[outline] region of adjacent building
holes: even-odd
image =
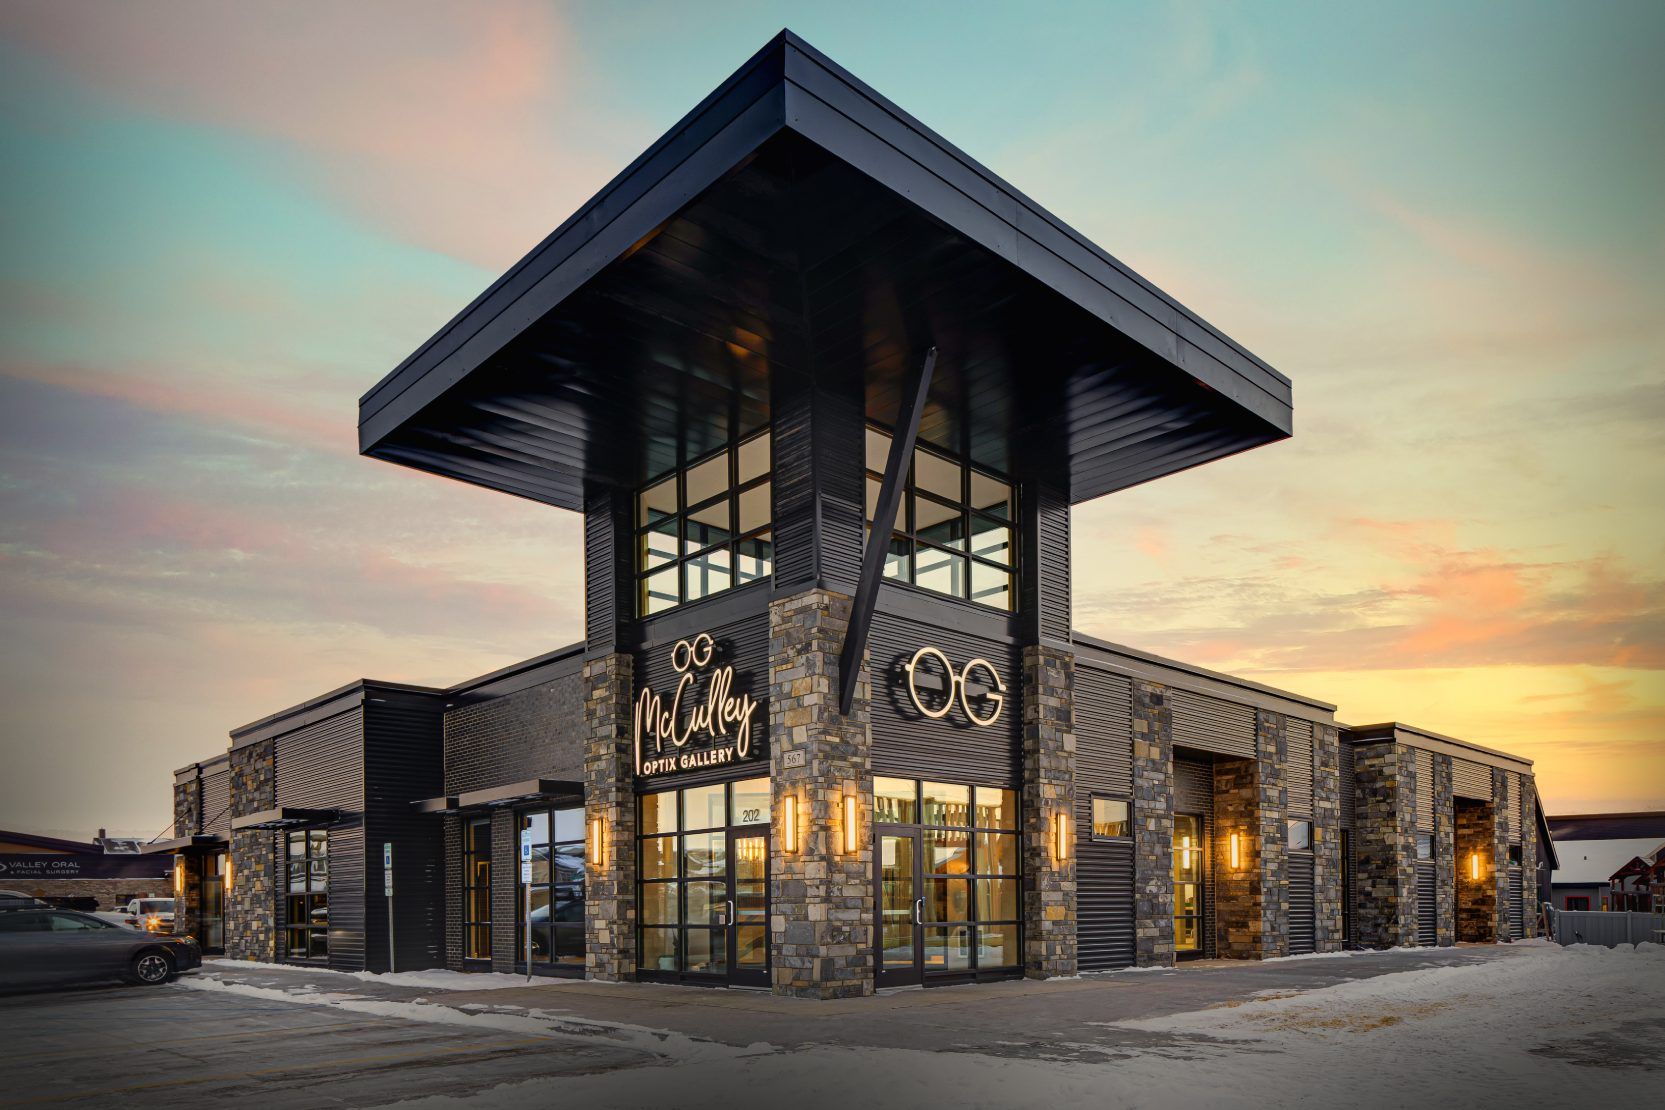
[[[1536,797],[1530,762],[1402,725],[1344,728],[1331,704],[1082,636],[1071,628],[1071,506],[1290,436],[1290,381],[799,39],[783,32],[360,402],[363,454],[584,515],[586,624],[584,642],[445,690],[360,681],[232,733],[225,949],[233,955],[359,968],[430,966],[764,988],[807,998],[863,995],[879,988],[1332,950],[1529,936],[1522,891],[1535,873]]]
[[[1559,847],[1559,865],[1552,875],[1553,905],[1561,910],[1651,910],[1661,848],[1665,850],[1665,812],[1635,812],[1625,813],[1553,816],[1546,819]]]

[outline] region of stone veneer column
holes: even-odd
[[[1132,685],[1132,761],[1135,887],[1135,966],[1173,966],[1174,958],[1172,855],[1174,778],[1171,707],[1166,700],[1167,687],[1135,678]]]
[[[1263,955],[1263,907],[1262,856],[1259,823],[1259,785],[1258,760],[1217,758],[1214,764],[1213,787],[1215,840],[1215,954],[1222,959],[1252,959]],[[1239,867],[1232,869],[1228,849],[1234,833],[1239,839]]]
[[[1259,803],[1260,866],[1258,870],[1263,892],[1261,903],[1260,959],[1289,955],[1288,921],[1289,915],[1288,874],[1287,719],[1285,715],[1266,710],[1257,710],[1257,768]]]
[[[587,857],[594,821],[603,821],[604,860],[586,859],[585,909],[585,955],[587,979],[617,982],[635,980],[637,966],[636,905],[637,852],[634,772],[632,744],[633,658],[625,653],[613,653],[586,660],[584,667],[586,752],[584,770]]]
[[[231,958],[275,963],[278,951],[275,923],[277,872],[275,835],[270,830],[242,830],[231,833],[232,886],[226,909],[226,955]],[[231,814],[236,818],[276,807],[275,790],[274,741],[268,738],[233,749],[230,754]]]
[[[176,853],[171,857],[173,868],[183,872],[183,883],[174,879],[175,912],[174,929],[175,935],[187,935],[202,939],[203,907],[203,857],[195,854]],[[201,831],[200,778],[194,776],[189,782],[176,782],[174,786],[174,816],[173,833],[176,838],[195,835]]]
[[[1508,772],[1494,766],[1492,770],[1492,807],[1494,818],[1492,825],[1492,841],[1490,855],[1492,863],[1491,881],[1493,910],[1491,927],[1495,940],[1506,941],[1510,938],[1508,914],[1509,886],[1509,855]]]
[[[1518,779],[1521,790],[1523,911],[1523,935],[1527,938],[1537,936],[1540,908],[1538,898],[1536,842],[1537,822],[1535,784],[1535,775],[1521,774]]]
[[[872,783],[869,717],[870,682],[864,666],[848,718],[838,713],[838,660],[848,622],[850,598],[818,588],[770,603],[771,680],[769,690],[769,731],[773,816],[770,937],[773,989],[776,994],[821,999],[868,995],[874,990]],[[857,851],[845,852],[843,842],[843,798],[851,793],[857,797]],[[798,808],[795,852],[786,850],[785,798],[794,797]]]
[[[1029,979],[1077,975],[1076,855],[1074,814],[1075,740],[1073,705],[1074,654],[1038,644],[1022,649],[1023,774],[1022,793],[1023,837],[1024,968]],[[1054,822],[1060,815],[1066,823],[1068,841],[1066,859],[1057,859]]]
[[[1433,753],[1431,759],[1433,775],[1433,847],[1435,875],[1436,946],[1452,946],[1456,939],[1456,900],[1454,806],[1452,760],[1448,754]]]
[[[1497,861],[1494,853],[1496,848],[1498,816],[1495,804],[1466,801],[1455,809],[1454,830],[1454,850],[1456,878],[1456,939],[1461,942],[1489,943],[1497,940],[1496,887],[1492,878]],[[1478,880],[1471,877],[1471,856],[1476,853],[1480,855],[1480,876]]]
[[[1358,865],[1355,916],[1360,946],[1378,948],[1416,945],[1415,868],[1415,777],[1414,751],[1405,745],[1383,742],[1355,747],[1356,812],[1354,833]]]
[[[1338,730],[1334,725],[1315,724],[1313,732],[1314,756],[1313,794],[1314,818],[1313,841],[1314,867],[1315,950],[1319,952],[1339,951],[1344,947],[1341,839],[1340,753]]]

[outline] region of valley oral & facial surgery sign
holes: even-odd
[[[708,768],[754,758],[753,731],[758,702],[749,694],[734,694],[735,670],[730,664],[710,669],[702,703],[696,690],[698,674],[710,666],[715,656],[715,643],[709,634],[703,632],[689,640],[679,641],[671,651],[671,663],[680,676],[668,700],[645,686],[637,697],[634,714],[634,740],[637,775],[645,777]]]

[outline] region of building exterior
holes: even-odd
[[[165,897],[171,893],[169,864],[129,852],[108,852],[100,831],[101,842],[78,841],[0,829],[0,890],[13,891],[62,906],[107,910],[140,896]]]
[[[1665,812],[1632,813],[1570,815],[1548,817],[1548,824],[1559,846],[1560,866],[1552,873],[1552,905],[1562,910],[1651,910],[1654,877],[1659,849],[1665,846]]]
[[[348,967],[443,966],[634,980],[757,987],[806,998],[861,996],[876,989],[1315,951],[1518,936],[1520,874],[1533,875],[1534,789],[1528,762],[1399,725],[1343,729],[1329,704],[1085,637],[1071,630],[1070,506],[1290,435],[1290,382],[791,34],[784,32],[360,402],[363,454],[585,514],[585,641],[443,691],[360,682],[232,733],[227,952]],[[1433,837],[1434,932],[1421,931],[1418,840]],[[392,899],[376,883],[378,853],[393,860]]]

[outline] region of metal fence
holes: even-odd
[[[1647,941],[1660,942],[1665,931],[1665,914],[1635,912],[1565,911],[1546,906],[1555,940],[1561,945],[1586,944],[1608,947]]]

